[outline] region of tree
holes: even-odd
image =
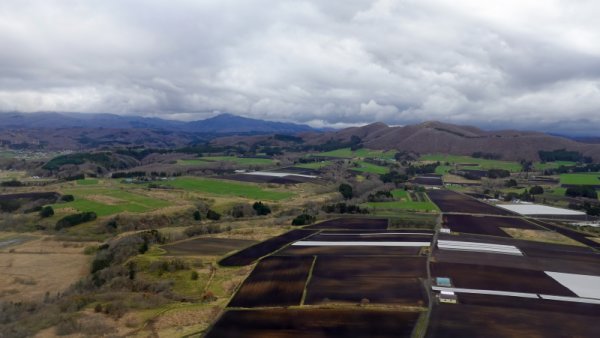
[[[195,210],[193,213],[193,216],[194,220],[199,221],[201,220],[201,214],[199,210]]]
[[[544,189],[540,186],[536,186],[530,188],[529,193],[533,195],[537,195],[542,194],[544,193]]]
[[[513,179],[508,179],[510,180],[506,181],[505,186],[508,187],[513,187],[517,186],[517,181]]]
[[[313,223],[316,219],[316,217],[308,214],[302,214],[293,219],[292,224],[293,225],[298,226],[305,225]]]
[[[207,214],[206,218],[210,219],[211,220],[219,220],[221,217],[221,215],[215,211],[211,209],[210,208],[207,212]]]
[[[347,184],[344,183],[339,186],[339,191],[345,199],[351,199],[353,196],[353,191],[352,187],[348,184]]]
[[[257,215],[267,215],[271,213],[271,211],[270,207],[263,203],[259,201],[260,202],[255,202],[252,207],[256,211]]]
[[[39,213],[42,218],[46,218],[51,216],[54,215],[54,211],[52,207],[50,206],[46,206],[41,209],[40,213]]]

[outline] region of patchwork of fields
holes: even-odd
[[[279,191],[271,189],[264,189],[257,185],[249,183],[240,183],[228,181],[204,178],[188,177],[181,177],[167,183],[166,184],[167,186],[180,189],[217,195],[235,196],[258,200],[281,200],[291,197],[294,193],[283,191]]]

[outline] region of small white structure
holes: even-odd
[[[457,298],[456,294],[452,291],[441,291],[439,295],[439,299],[441,303],[456,304],[457,302]]]

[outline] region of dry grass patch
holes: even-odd
[[[586,247],[581,243],[556,232],[543,230],[524,229],[510,228],[500,228],[505,232],[515,239],[519,239],[542,242],[548,243],[568,245],[579,246]]]
[[[42,300],[47,291],[53,296],[69,287],[73,283],[88,274],[91,257],[83,254],[84,247],[91,244],[87,243],[62,242],[51,240],[39,239],[16,246],[0,252],[0,300],[8,301],[31,300]]]

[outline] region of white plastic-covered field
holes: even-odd
[[[537,204],[522,203],[520,204],[498,204],[495,206],[523,215],[559,215],[578,216],[587,215],[583,212],[569,209],[560,208]]]
[[[600,299],[600,276],[587,275],[553,272],[545,271],[545,273],[570,290],[580,297]]]
[[[299,241],[292,244],[292,246],[363,246],[386,247],[425,247],[430,245],[430,242],[403,242],[395,241],[391,242],[381,241]]]
[[[444,250],[467,251],[474,252],[491,253],[502,254],[515,255],[522,256],[523,254],[517,247],[509,245],[491,244],[487,243],[471,242],[462,241],[442,240],[438,240],[437,245],[439,249]]]
[[[278,177],[295,176],[299,177],[310,178],[316,178],[319,176],[312,175],[308,175],[292,173],[277,172],[263,171],[256,171],[252,172],[247,172],[244,174],[251,175],[261,176]]]

